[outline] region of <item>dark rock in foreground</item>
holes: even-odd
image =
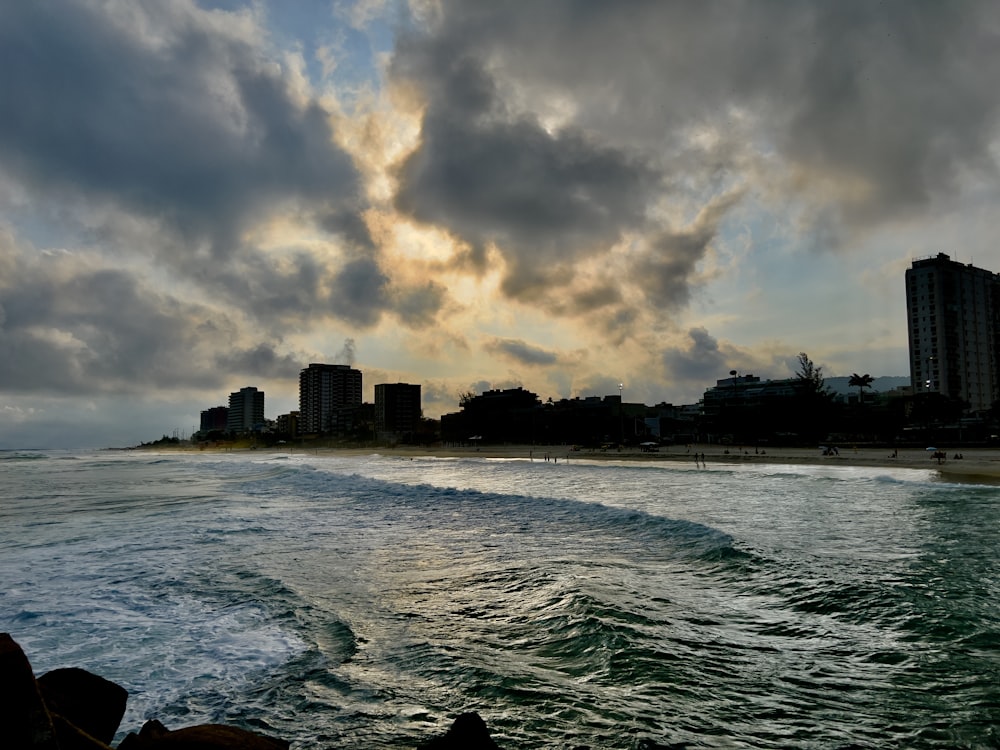
[[[119,685],[79,668],[57,669],[35,678],[29,661],[20,647],[8,633],[0,633],[0,748],[15,750],[108,750],[124,715],[128,693]],[[138,733],[129,733],[118,746],[118,750],[288,750],[290,742],[227,725],[208,724],[169,730],[157,719],[146,722]],[[419,750],[499,750],[482,718],[474,712],[459,715],[446,734],[421,746]]]
[[[178,750],[223,750],[227,748],[242,748],[246,750],[288,750],[290,744],[286,741],[269,737],[234,727],[214,724],[189,727],[171,731],[156,719],[146,722],[138,734],[131,733],[119,744],[119,750]]]
[[[483,719],[476,712],[469,712],[458,716],[446,734],[421,746],[419,750],[500,750],[493,740]]]
[[[9,634],[1,633],[0,638],[0,738],[5,746],[15,748],[31,748],[59,750],[51,717],[43,701],[28,660],[19,646]]]
[[[104,744],[110,744],[114,738],[125,712],[128,692],[117,684],[79,668],[64,668],[51,671],[36,679],[42,698],[50,713],[58,714],[68,722]]]
[[[0,747],[15,750],[108,750],[124,715],[128,693],[124,688],[99,676],[78,668],[56,669],[35,679],[30,663],[20,647],[8,633],[0,633]],[[170,731],[156,720],[145,723],[138,734],[131,733],[119,745],[120,750],[280,750],[288,750],[289,742],[238,728],[219,725],[202,725]]]

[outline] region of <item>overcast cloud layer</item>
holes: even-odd
[[[1000,7],[990,2],[511,2],[373,2],[297,5],[181,0],[37,0],[0,6],[0,447],[126,444],[197,426],[198,414],[247,384],[266,390],[268,418],[297,407],[297,371],[312,361],[350,361],[364,372],[368,400],[375,382],[422,382],[428,416],[456,409],[459,392],[523,384],[544,398],[615,393],[623,382],[627,401],[690,403],[731,369],[772,377],[787,377],[804,349],[830,374],[907,374],[903,272],[913,258],[939,252],[1000,271],[995,239]]]

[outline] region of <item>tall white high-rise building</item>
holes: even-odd
[[[1000,396],[997,361],[1000,330],[1000,276],[992,272],[954,261],[945,253],[914,261],[905,274],[911,382],[915,393],[938,393],[961,400],[972,410],[987,410]]]

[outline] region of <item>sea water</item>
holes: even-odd
[[[131,694],[119,737],[155,717],[171,728],[206,722],[229,723],[290,739],[296,748],[411,748],[443,732],[461,711],[479,711],[502,748],[996,748],[1000,740],[1000,487],[944,482],[929,471],[815,466],[587,462],[241,453],[0,452],[0,626],[22,645],[38,674],[57,667],[80,666],[123,685]]]

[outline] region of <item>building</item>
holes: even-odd
[[[292,411],[288,413],[280,415],[276,418],[276,430],[281,436],[293,438],[298,436],[299,430],[299,411]]]
[[[506,442],[535,443],[537,425],[536,421],[541,405],[537,395],[520,387],[503,390],[488,390],[479,395],[463,398],[460,412],[442,415],[441,426],[443,439],[450,442],[502,443]]]
[[[418,430],[422,414],[421,403],[421,388],[419,384],[396,383],[390,384],[375,384],[375,430],[379,439],[404,439],[408,436],[412,437]]]
[[[798,376],[792,378],[762,380],[758,375],[733,375],[733,377],[718,379],[715,386],[706,390],[701,401],[699,432],[701,438],[711,443],[715,442],[757,445],[765,442],[786,444],[809,443],[818,438],[823,438],[828,429],[833,397],[825,388],[815,391],[811,389],[809,380]]]
[[[940,253],[932,257],[915,260],[905,274],[911,383],[915,394],[937,393],[964,402],[966,408],[976,411],[987,410],[1000,397],[997,366],[1000,304],[1000,277],[995,273],[951,260],[947,254]]]
[[[227,424],[227,431],[237,434],[258,431],[263,428],[264,423],[265,399],[265,393],[254,387],[246,387],[230,394]]]
[[[340,434],[350,428],[362,403],[362,372],[345,365],[312,363],[300,372],[299,395],[299,415],[298,426],[300,434]]]
[[[204,433],[215,431],[226,431],[228,428],[228,419],[229,411],[228,407],[220,405],[201,411],[200,424],[200,431]]]

